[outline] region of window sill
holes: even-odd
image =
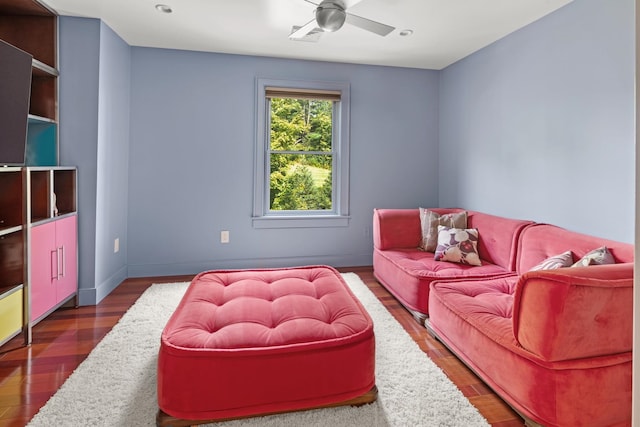
[[[255,217],[252,219],[253,227],[262,229],[269,228],[313,228],[336,227],[344,227],[348,226],[350,217],[346,216],[333,215],[331,216],[269,216]]]

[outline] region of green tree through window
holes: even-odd
[[[332,130],[334,102],[329,100],[315,99],[280,98],[272,96],[269,103],[270,129],[269,156],[270,171],[269,175],[270,209],[276,211],[292,210],[319,211],[332,209],[333,169]]]
[[[256,78],[256,112],[255,165],[253,195],[252,226],[258,228],[347,227],[350,220],[349,212],[350,120],[350,86],[348,82],[298,81]]]

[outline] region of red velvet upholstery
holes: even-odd
[[[429,298],[429,328],[507,402],[525,416],[545,426],[593,426],[630,425],[631,407],[631,360],[633,316],[633,246],[575,233],[553,226],[540,224],[527,227],[521,234],[518,259],[519,276],[432,283]],[[529,272],[525,270],[548,257],[571,249],[576,260],[590,250],[603,245],[608,246],[620,264]]]
[[[442,279],[457,279],[473,277],[493,277],[511,273],[498,266],[484,262],[482,266],[472,266],[441,261],[435,261],[433,253],[421,251],[417,249],[402,249],[381,251],[374,249],[373,257],[374,273],[378,281],[382,284],[408,309],[425,315],[429,314],[428,305],[429,286],[432,281]]]
[[[351,292],[338,272],[328,266],[285,269],[230,271],[211,271],[197,275],[162,333],[158,364],[158,402],[161,410],[174,417],[197,420],[228,418],[301,409],[345,401],[367,393],[374,385],[375,345],[372,322],[366,311]]]
[[[523,275],[515,293],[513,327],[514,335],[523,348],[547,361],[558,361],[593,357],[628,352],[632,349],[633,309],[633,263],[619,264],[530,272]]]
[[[568,250],[572,251],[575,262],[588,252],[601,246],[606,246],[614,257],[617,263],[633,262],[634,256],[634,245],[595,237],[575,232],[552,225],[539,223],[528,227],[522,234],[518,244],[516,269],[519,274],[523,274],[545,259]]]
[[[375,209],[373,217],[373,233],[374,241],[373,262],[374,274],[378,281],[386,288],[407,308],[419,317],[428,315],[429,286],[432,281],[477,278],[495,277],[515,274],[516,252],[518,238],[523,229],[532,223],[531,221],[511,219],[468,210],[468,228],[478,228],[480,236],[478,250],[483,266],[474,266],[433,260],[434,254],[417,249],[421,238],[419,209]],[[440,214],[462,211],[460,209],[431,209]]]

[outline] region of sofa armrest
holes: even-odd
[[[373,243],[375,248],[382,250],[394,248],[418,248],[421,238],[421,230],[419,213],[419,209],[374,209],[373,218]]]
[[[420,212],[420,208],[408,209],[378,209],[374,209],[373,218],[373,239],[374,247],[380,250],[384,250],[398,248],[418,248],[422,239]],[[462,211],[462,209],[456,208],[428,208],[431,210],[440,214],[443,214]]]
[[[550,362],[630,352],[632,348],[633,308],[633,263],[617,264],[528,272],[521,276],[515,289],[513,311],[513,329],[516,340],[524,349]]]

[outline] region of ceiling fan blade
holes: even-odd
[[[343,4],[344,2],[345,9],[349,9],[362,1],[364,0],[342,0]]]
[[[350,24],[365,30],[372,32],[381,36],[386,36],[396,28],[394,27],[364,18],[353,14],[347,13],[346,16],[346,22]]]
[[[315,29],[317,25],[315,18],[310,21],[290,34],[289,37],[291,39],[299,39],[304,37],[309,33]]]

